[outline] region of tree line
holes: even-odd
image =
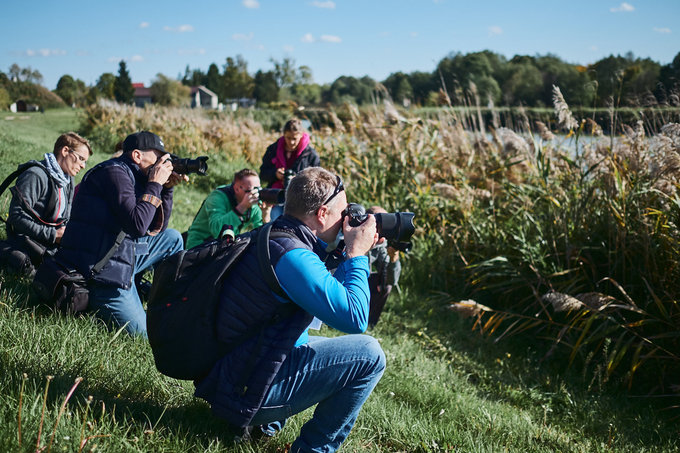
[[[242,98],[254,98],[259,105],[274,105],[291,101],[304,105],[338,104],[349,102],[360,105],[372,103],[379,96],[387,95],[401,105],[436,106],[444,104],[461,105],[473,103],[481,105],[542,107],[552,105],[552,85],[558,85],[569,105],[589,107],[630,106],[680,106],[680,52],[670,64],[663,65],[648,58],[637,58],[630,52],[624,55],[611,55],[589,65],[570,64],[551,54],[534,56],[518,55],[508,59],[499,54],[487,50],[465,54],[452,53],[441,59],[433,72],[415,71],[410,73],[396,72],[379,82],[369,77],[339,76],[333,83],[320,85],[314,82],[311,67],[304,65],[297,66],[294,59],[270,60],[273,68],[250,73],[246,60],[240,55],[227,58],[221,66],[213,62],[206,70],[188,67],[174,79],[159,73],[150,86],[154,102],[164,105],[181,105],[188,102],[189,87],[203,85],[217,94],[220,103]],[[104,72],[92,87],[68,74],[60,77],[51,99],[42,86],[42,75],[36,70],[12,65],[7,73],[0,72],[0,107],[20,98],[38,97],[45,103],[58,103],[60,97],[67,105],[83,106],[103,98],[131,104],[134,99],[134,89],[125,61],[120,61],[117,74]]]

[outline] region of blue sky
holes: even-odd
[[[243,55],[251,72],[273,69],[271,59],[293,58],[297,65],[309,65],[316,83],[330,83],[341,75],[369,76],[382,81],[392,72],[433,71],[438,61],[451,52],[465,53],[488,49],[510,58],[516,54],[531,55],[552,53],[571,63],[589,64],[611,54],[633,53],[667,65],[680,50],[680,0],[572,0],[568,1],[536,0],[513,1],[455,0],[233,0],[212,1],[146,0],[108,2],[92,0],[0,0],[0,70],[6,72],[12,63],[37,69],[44,75],[44,86],[54,89],[59,78],[66,73],[93,85],[103,72],[117,73],[119,60],[126,60],[133,81],[149,84],[158,73],[175,78],[188,66],[206,71],[213,61],[221,68],[228,56]]]

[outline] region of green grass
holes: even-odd
[[[364,407],[343,451],[352,452],[502,452],[666,452],[679,451],[677,412],[665,409],[667,401],[637,398],[577,372],[560,356],[545,358],[546,348],[539,339],[514,338],[497,345],[471,329],[473,322],[460,318],[422,290],[406,287],[391,299],[378,327],[369,332],[381,341],[388,363],[384,377]],[[88,439],[81,451],[134,452],[277,452],[293,441],[302,424],[312,415],[310,410],[293,417],[278,437],[258,445],[233,445],[226,425],[211,415],[208,405],[192,396],[192,384],[164,377],[155,370],[150,348],[144,341],[107,329],[92,316],[67,317],[28,303],[28,282],[0,273],[0,402],[0,451],[36,451],[36,444],[52,451],[79,451],[81,439]],[[60,132],[79,128],[75,112],[48,112],[17,124],[0,118],[0,156],[4,173],[19,163],[47,152]],[[209,187],[201,181],[177,189],[172,225],[181,230],[190,223]],[[210,168],[221,172],[212,180],[230,179],[230,172],[243,164],[223,159]],[[60,408],[78,376],[82,378],[59,418]],[[95,148],[94,162],[109,157]],[[333,336],[339,333],[325,328],[321,334]],[[21,447],[19,443],[19,418],[21,422]],[[46,376],[53,376],[48,388]]]

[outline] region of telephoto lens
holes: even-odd
[[[379,236],[387,239],[389,245],[401,251],[407,252],[411,249],[412,244],[409,240],[415,231],[415,227],[413,221],[415,214],[411,212],[396,212],[392,213],[377,213],[373,214],[376,219],[376,228]],[[368,218],[365,209],[362,205],[354,203],[349,203],[342,216],[350,216],[349,226],[358,226]]]
[[[259,199],[264,202],[275,205],[282,204],[285,202],[285,191],[281,189],[271,188],[259,188]]]
[[[195,173],[204,177],[207,173],[208,167],[207,163],[208,156],[200,156],[194,159],[184,158],[180,158],[172,154],[170,160],[173,166],[173,171],[180,174],[186,174]]]

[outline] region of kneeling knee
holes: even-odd
[[[178,230],[172,229],[166,229],[164,232],[166,235],[168,242],[171,246],[172,251],[175,252],[182,250],[184,247],[184,243],[181,234]]]
[[[370,336],[366,336],[369,340],[365,345],[365,349],[367,353],[373,360],[374,367],[375,372],[383,372],[386,366],[386,358],[381,346],[378,340]]]

